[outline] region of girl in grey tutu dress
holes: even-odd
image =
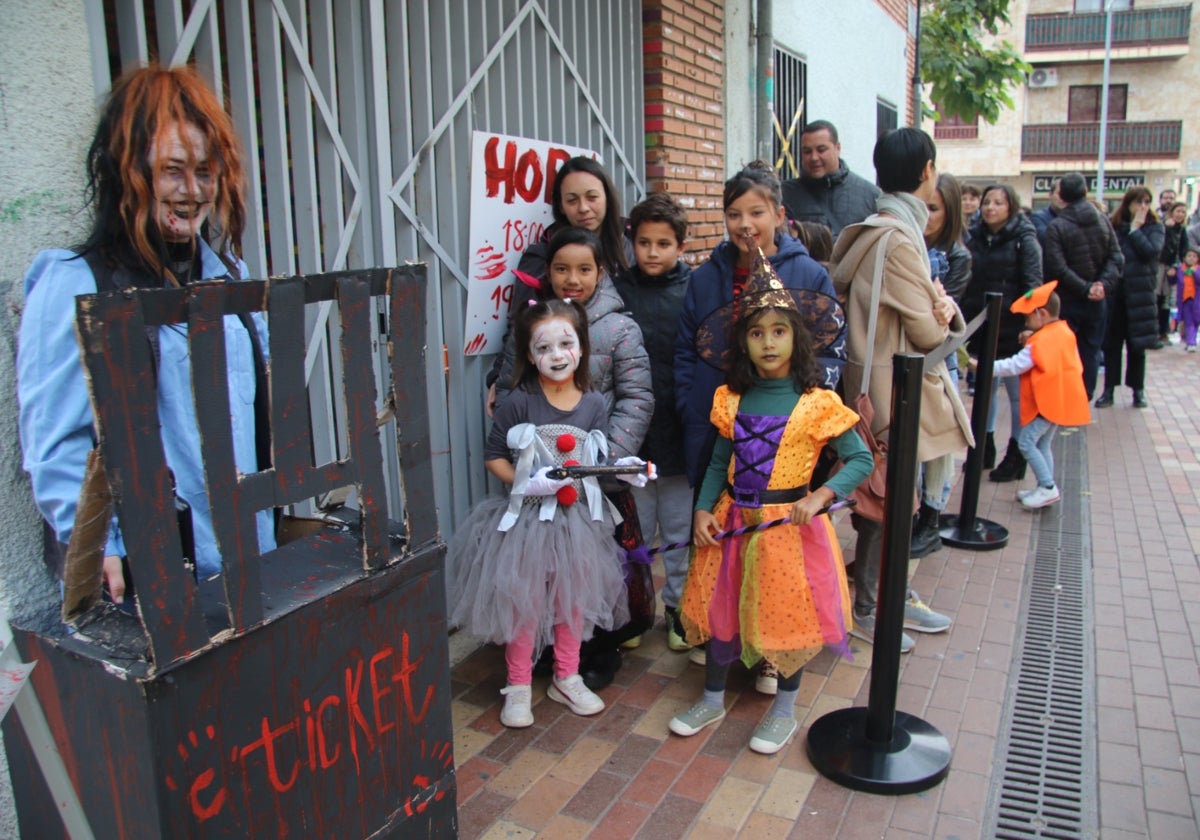
[[[531,689],[534,652],[553,642],[555,655],[554,677],[547,695],[581,715],[597,714],[605,703],[584,685],[578,672],[580,644],[597,627],[609,629],[628,620],[621,551],[612,534],[619,519],[594,478],[554,480],[546,475],[551,468],[570,464],[595,465],[606,461],[608,420],[604,399],[590,387],[586,311],[573,301],[549,300],[529,304],[516,318],[516,347],[525,351],[517,355],[514,380],[519,383],[497,409],[485,451],[487,470],[512,488],[508,497],[492,497],[478,504],[448,543],[447,572],[452,607],[451,622],[488,641],[505,644],[508,676],[501,722],[512,728],[532,725]]]

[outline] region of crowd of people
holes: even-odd
[[[1186,348],[1194,352],[1200,320],[1197,280],[1200,252],[1178,203],[1164,200],[1156,212],[1145,187],[1129,189],[1111,219],[1088,200],[1084,176],[1071,172],[1055,182],[1049,209],[1029,216],[1012,186],[963,184],[937,169],[934,141],[913,127],[886,132],[873,149],[877,185],[848,170],[834,125],[818,120],[801,129],[801,176],[781,182],[769,164],[751,163],[724,182],[725,238],[693,272],[686,260],[687,214],[669,194],[653,193],[624,216],[613,181],[599,163],[581,156],[563,163],[552,188],[553,225],[522,256],[511,327],[488,383],[485,466],[508,490],[481,502],[447,540],[451,622],[503,647],[507,671],[501,722],[515,729],[533,724],[533,680],[549,676],[548,698],[583,716],[604,710],[601,690],[658,617],[644,547],[662,545],[664,626],[669,648],[704,666],[704,694],[669,723],[670,732],[686,738],[723,719],[726,675],[737,660],[755,669],[757,689],[776,698],[748,744],[757,753],[778,753],[797,730],[794,706],[803,667],[823,647],[846,652],[850,635],[873,643],[883,526],[864,511],[850,514],[857,537],[850,576],[828,513],[830,506],[851,497],[875,467],[855,406],[872,405],[869,436],[884,437],[889,425],[892,353],[928,353],[964,331],[990,291],[1004,297],[987,439],[974,441],[958,380],[977,363],[982,333],[924,375],[911,557],[940,550],[939,524],[962,453],[979,445],[992,482],[1020,481],[1031,465],[1036,482],[1015,500],[1031,511],[1058,501],[1049,444],[1058,426],[1087,424],[1102,358],[1106,377],[1095,406],[1113,406],[1121,383],[1144,408],[1146,351],[1165,344],[1176,309]],[[237,282],[246,272],[237,257],[246,216],[240,155],[226,113],[201,79],[187,68],[146,68],[116,83],[88,155],[96,225],[84,244],[38,255],[28,273],[18,361],[22,445],[36,500],[47,526],[47,559],[60,576],[95,435],[88,392],[72,329],[73,296],[106,288],[172,286],[218,276]],[[167,461],[194,520],[197,575],[220,573],[220,555],[211,531],[192,399],[186,334],[165,326],[153,333]],[[247,473],[264,467],[258,411],[267,323],[228,316],[225,323],[237,467]],[[112,521],[103,561],[108,598],[130,596],[118,522]],[[943,633],[952,623],[909,590],[903,626],[917,633]],[[1009,440],[999,464],[994,436],[1002,401],[1007,405]],[[275,545],[270,511],[258,516],[260,549]]]

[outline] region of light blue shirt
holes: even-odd
[[[17,363],[20,435],[24,454],[24,466],[31,478],[36,506],[62,542],[70,541],[87,455],[95,444],[93,416],[75,329],[75,297],[97,292],[95,279],[85,260],[66,250],[45,250],[36,256],[25,276],[25,307],[20,326]],[[200,442],[192,394],[190,362],[185,324],[159,328],[158,409],[166,461],[176,480],[176,493],[191,506],[197,570],[202,579],[221,572],[221,557],[214,535],[200,452]],[[224,318],[229,398],[235,462],[241,472],[257,471],[254,400],[256,387],[252,342],[239,317],[230,314]],[[200,245],[203,278],[229,277],[229,269],[205,242]],[[261,553],[275,548],[272,511],[257,513],[257,535]],[[126,555],[115,517],[111,527],[105,554]],[[264,353],[268,346],[266,323],[261,313],[252,315]]]

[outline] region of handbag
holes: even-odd
[[[888,231],[882,237],[879,248],[880,256],[877,260],[873,274],[866,347],[867,351],[863,367],[863,376],[859,395],[855,398],[853,407],[860,418],[854,427],[872,454],[874,461],[873,471],[849,496],[856,501],[855,514],[880,523],[883,519],[886,499],[888,443],[883,429],[878,437],[872,431],[875,413],[869,394],[869,385],[872,366],[883,270],[886,253],[886,243],[892,232]]]

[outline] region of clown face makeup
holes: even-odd
[[[538,370],[543,381],[563,383],[572,379],[578,367],[580,358],[580,343],[575,329],[567,319],[554,317],[545,319],[534,326],[529,349],[529,360]]]

